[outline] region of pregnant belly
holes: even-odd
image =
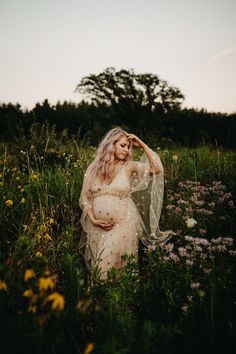
[[[121,198],[113,196],[107,195],[102,195],[104,196],[99,196],[94,199],[93,209],[96,218],[99,219],[106,221],[110,221],[116,223],[121,223],[124,219],[126,208],[127,203],[127,199],[125,198],[119,199]]]

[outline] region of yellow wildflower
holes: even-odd
[[[27,298],[32,297],[33,297],[34,293],[33,293],[32,289],[28,289],[24,291],[22,295]]]
[[[54,224],[55,222],[53,218],[51,217],[50,217],[48,222],[49,222],[50,225]]]
[[[21,203],[23,204],[27,201],[26,200],[23,196],[21,199]]]
[[[15,181],[19,181],[20,179],[20,177],[18,175],[15,179],[17,180]]]
[[[35,273],[33,269],[27,269],[25,272],[24,277],[24,281],[26,282],[32,278],[35,277]]]
[[[51,237],[48,233],[44,235],[45,240],[48,241],[52,241],[52,238]]]
[[[36,174],[33,174],[32,177],[33,179],[37,179],[38,178]]]
[[[34,314],[36,313],[36,309],[37,309],[36,305],[30,305],[28,308],[28,312],[30,312]]]
[[[41,235],[40,234],[36,234],[36,238],[39,242],[41,239]]]
[[[89,354],[93,351],[95,346],[94,343],[88,343],[85,349],[84,354]]]
[[[42,256],[42,252],[39,251],[35,253],[35,256],[39,258],[43,257]]]
[[[22,193],[26,190],[23,188],[21,188],[20,191]]]
[[[4,290],[7,291],[7,287],[6,283],[2,280],[0,280],[0,290]]]
[[[47,229],[47,228],[45,224],[41,224],[39,228],[41,231],[46,231]]]
[[[11,207],[13,205],[13,201],[11,199],[7,199],[9,200],[6,200],[5,204],[9,207]]]
[[[20,189],[23,187],[20,185],[19,184],[17,188]]]
[[[60,311],[64,310],[65,301],[64,296],[58,293],[59,292],[55,292],[51,294],[46,298],[46,302],[51,301],[52,301],[52,309],[56,311]]]
[[[55,285],[55,283],[52,278],[53,277],[40,277],[39,280],[39,288],[41,292],[46,291],[48,288],[53,289]]]

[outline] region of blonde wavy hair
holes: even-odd
[[[115,154],[115,146],[116,142],[120,140],[123,136],[126,137],[128,133],[122,129],[117,127],[110,130],[105,136],[100,143],[98,147],[96,155],[94,160],[89,167],[88,171],[90,175],[95,181],[96,177],[100,182],[104,181],[110,183],[112,179],[114,170]],[[128,153],[125,158],[124,161],[130,160],[132,155],[131,152],[131,147]]]

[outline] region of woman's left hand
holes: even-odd
[[[142,140],[135,135],[133,134],[128,134],[127,137],[130,142],[135,146],[139,148],[143,148],[145,144]]]

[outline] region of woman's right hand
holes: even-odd
[[[102,220],[98,219],[94,219],[92,223],[96,226],[108,231],[111,230],[114,225],[114,223],[109,222]]]

